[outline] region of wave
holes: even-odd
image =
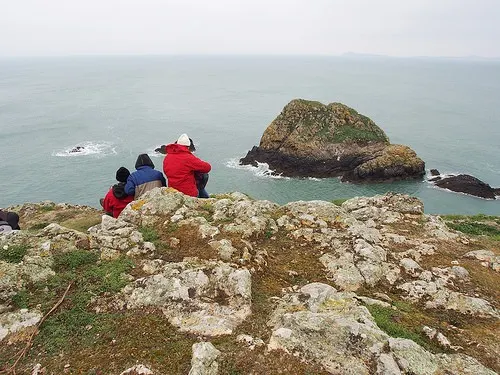
[[[62,150],[52,152],[52,156],[63,157],[73,157],[92,156],[100,158],[110,155],[117,154],[116,148],[112,142],[100,141],[84,141],[71,146],[66,147]]]
[[[247,165],[243,165],[239,163],[239,158],[233,158],[226,161],[225,165],[230,168],[251,171],[255,176],[260,177],[270,178],[277,179],[290,179],[290,177],[282,176],[281,174],[277,174],[271,169],[267,163],[261,163],[257,162],[257,166]]]

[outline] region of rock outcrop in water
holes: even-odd
[[[441,177],[437,170],[433,170],[434,172],[433,177],[428,180],[436,185],[436,186],[456,192],[459,192],[487,199],[496,199],[496,196],[500,196],[500,188],[493,188],[488,184],[472,176],[464,174]]]
[[[472,238],[449,229],[439,216],[424,215],[422,202],[410,196],[395,194],[348,199],[340,206],[325,201],[293,202],[280,206],[272,202],[254,200],[238,192],[207,199],[192,198],[167,188],[156,188],[128,205],[117,220],[91,208],[46,202],[9,208],[20,213],[23,230],[0,236],[0,358],[4,359],[0,369],[9,367],[33,334],[38,333],[29,352],[16,367],[17,373],[194,374],[376,374],[494,374],[500,370],[498,338],[500,263],[498,241],[477,237]],[[70,286],[62,304],[42,320]],[[492,225],[500,231],[500,218],[488,217]]]
[[[281,113],[265,130],[258,147],[254,146],[240,162],[254,165],[258,162],[267,163],[275,173],[294,177],[333,177],[340,176],[346,181],[365,182],[420,178],[424,175],[425,164],[409,147],[401,145],[391,145],[387,136],[371,119],[358,113],[353,109],[340,103],[323,104],[318,102],[296,99],[286,105]]]

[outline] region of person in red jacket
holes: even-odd
[[[198,197],[198,190],[195,177],[195,173],[208,173],[212,169],[210,164],[194,156],[190,150],[190,139],[187,134],[182,134],[175,143],[166,146],[166,155],[163,162],[163,169],[168,181],[168,186],[173,188],[187,195],[194,197]]]
[[[116,173],[116,179],[119,183],[112,186],[106,195],[104,199],[101,199],[101,204],[106,212],[115,218],[117,218],[125,207],[127,206],[127,204],[134,200],[134,195],[126,195],[124,188],[130,173],[128,169],[124,167],[120,167]]]

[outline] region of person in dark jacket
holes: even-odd
[[[194,173],[196,184],[198,191],[198,198],[209,198],[209,194],[206,190],[206,186],[208,182],[209,176],[209,174],[196,171]],[[189,139],[190,143],[189,148],[189,152],[190,150],[192,154],[193,153],[197,150],[192,139],[190,137]]]
[[[5,232],[9,232],[13,230],[20,230],[19,223],[19,217],[17,213],[0,210],[0,233]]]
[[[125,185],[125,193],[129,195],[133,195],[135,200],[137,199],[146,192],[154,188],[159,187],[166,186],[166,180],[162,173],[154,169],[154,164],[147,154],[140,154],[138,157],[135,165],[136,171],[130,174]]]
[[[130,174],[129,170],[124,167],[120,167],[116,173],[116,179],[119,183],[112,186],[106,195],[105,198],[101,200],[101,204],[106,212],[115,218],[117,218],[125,207],[127,206],[127,204],[134,200],[134,196],[125,194],[125,185]]]
[[[193,155],[190,149],[191,142],[189,137],[185,134],[182,134],[175,143],[166,146],[167,154],[163,162],[163,170],[168,180],[168,186],[173,188],[187,195],[198,198],[199,194],[195,174],[207,174],[211,169],[211,165]]]

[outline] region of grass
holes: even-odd
[[[96,313],[89,307],[94,297],[107,293],[117,293],[125,286],[127,282],[123,275],[133,267],[133,262],[125,257],[110,261],[99,261],[99,257],[95,254],[84,250],[76,250],[62,254],[58,254],[54,257],[55,269],[58,273],[44,283],[39,283],[31,293],[23,292],[17,296],[16,304],[31,307],[40,304],[44,311],[49,309],[60,296],[69,283],[73,281],[73,286],[59,310],[48,318],[41,327],[40,332],[36,339],[36,345],[40,345],[46,352],[54,352],[77,343],[81,345],[93,345],[99,337],[99,333],[109,331],[113,325],[116,314]]]
[[[338,206],[341,206],[344,202],[348,200],[348,198],[344,199],[338,199],[332,200],[332,203]]]
[[[27,252],[29,248],[29,246],[25,245],[11,245],[4,249],[0,249],[0,260],[2,260],[11,263],[20,263]]]
[[[352,126],[346,125],[342,125],[344,126],[337,127],[333,135],[332,141],[338,143],[346,142],[350,141],[357,142],[369,142],[373,141],[378,142],[387,142],[386,138],[382,135],[374,131],[365,129],[360,129]]]
[[[393,337],[404,338],[412,340],[427,349],[431,346],[428,340],[427,341],[421,333],[416,331],[416,327],[410,327],[402,323],[401,322],[405,315],[411,314],[412,309],[406,304],[397,310],[394,310],[390,307],[384,307],[376,305],[368,305],[366,306],[370,312],[379,328],[386,332],[389,335]]]
[[[158,232],[153,228],[151,227],[141,227],[138,229],[141,234],[142,234],[144,241],[149,242],[155,243],[159,238]]]
[[[20,308],[18,309],[28,308],[28,304],[29,298],[28,292],[24,289],[19,291],[18,290],[17,294],[12,297],[12,301],[15,307]]]
[[[57,271],[66,269],[67,270],[73,270],[84,265],[96,263],[99,258],[99,256],[95,253],[83,250],[77,250],[70,252],[56,255],[54,258],[54,266]]]
[[[454,221],[463,220],[479,222],[487,221],[494,222],[498,224],[500,224],[500,216],[494,216],[482,214],[479,214],[470,216],[464,215],[440,215],[443,220],[448,221]]]
[[[469,235],[481,236],[485,236],[497,241],[500,241],[500,216],[492,216],[481,214],[472,216],[458,215],[442,215],[441,217],[446,223],[449,228],[456,230]]]
[[[51,204],[53,205],[45,205],[40,207],[40,211],[45,212],[49,212],[55,210],[55,204]]]
[[[93,226],[101,223],[102,218],[100,213],[96,213],[90,214],[83,217],[71,218],[61,222],[62,226],[72,229],[85,233],[89,228]]]
[[[50,224],[47,222],[42,222],[40,223],[39,223],[32,225],[29,229],[35,230],[39,230],[44,228]]]
[[[446,223],[448,227],[466,234],[477,235],[483,235],[491,237],[496,240],[500,240],[500,230],[492,226],[486,224],[473,222],[462,222],[460,223]]]

